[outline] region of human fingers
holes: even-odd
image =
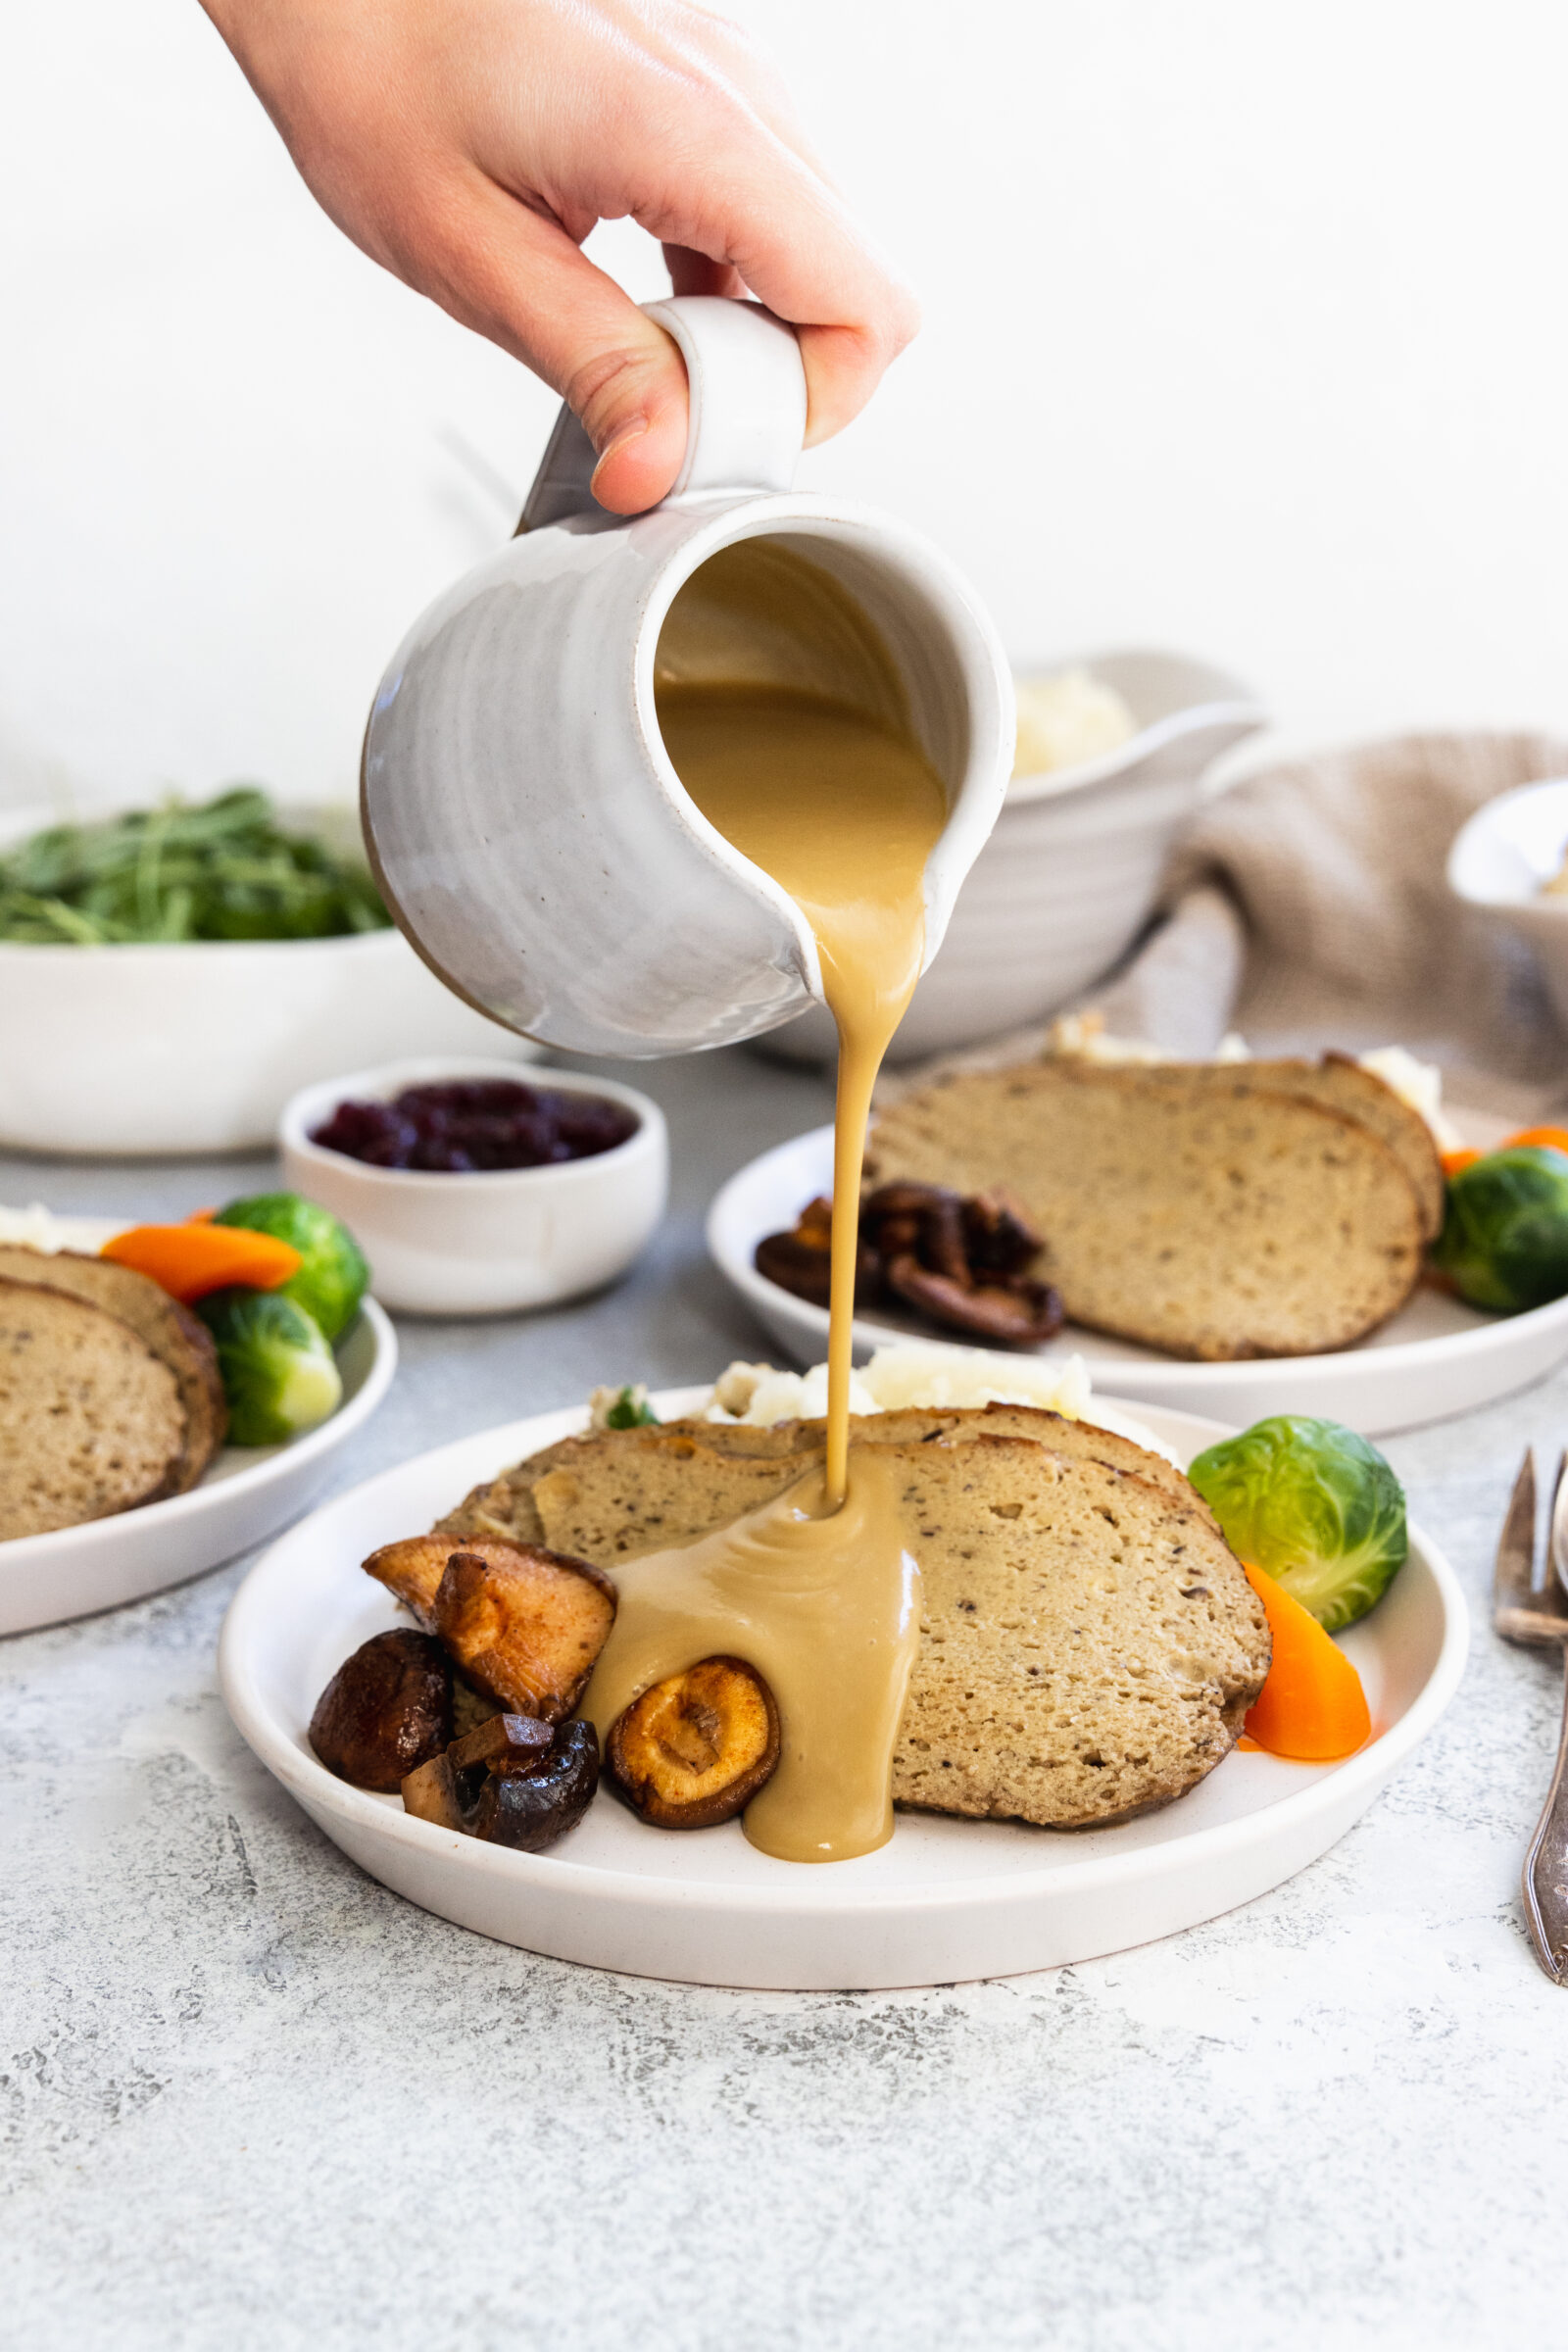
[[[702,172],[691,178],[658,174],[657,192],[632,206],[636,218],[670,248],[731,270],[760,300],[797,329],[808,382],[808,445],[828,438],[859,412],[893,360],[918,329],[918,312],[912,296],[850,217],[841,199],[805,161],[744,108],[736,107],[710,142]],[[697,265],[681,261],[677,291],[700,290]]]
[[[426,217],[407,239],[397,271],[458,318],[511,352],[554,387],[579,417],[598,455],[593,495],[612,513],[633,514],[657,504],[671,489],[685,454],[688,414],[687,377],[677,346],[610,276],[589,260],[556,220],[539,214],[476,174],[437,229]]]
[[[671,278],[672,292],[676,295],[708,295],[735,298],[743,297],[746,290],[738,272],[728,264],[713,261],[704,254],[682,246],[666,243],[662,250]]]

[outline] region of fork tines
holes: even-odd
[[[1494,1626],[1499,1637],[1532,1646],[1560,1647],[1568,1641],[1568,1598],[1548,1551],[1544,1580],[1538,1582],[1535,1574],[1537,1495],[1533,1452],[1527,1448],[1517,1477],[1497,1547],[1494,1589]],[[1567,1451],[1559,1459],[1553,1490],[1550,1523],[1555,1536],[1560,1509],[1568,1519],[1568,1492],[1564,1486]]]

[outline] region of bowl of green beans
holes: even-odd
[[[199,805],[174,799],[79,822],[24,813],[0,823],[0,1146],[48,1152],[137,1155],[233,1151],[270,1142],[282,1104],[302,1086],[395,1054],[532,1051],[444,989],[396,931],[364,860],[353,809],[278,809],[260,787],[239,784]]]

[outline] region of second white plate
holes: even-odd
[[[1041,1352],[1084,1354],[1095,1386],[1128,1398],[1208,1414],[1242,1426],[1272,1413],[1287,1411],[1328,1416],[1370,1436],[1415,1427],[1492,1402],[1541,1378],[1568,1355],[1568,1298],[1515,1316],[1486,1315],[1436,1290],[1423,1287],[1384,1328],[1357,1346],[1332,1354],[1217,1363],[1185,1361],[1069,1325]],[[803,1365],[824,1360],[828,1312],[786,1292],[757,1271],[753,1260],[759,1240],[793,1226],[807,1201],[831,1191],[832,1128],[824,1125],[759,1156],[728,1181],[712,1203],[708,1226],[709,1250],[718,1267],[786,1354]],[[857,1361],[894,1339],[943,1337],[924,1324],[880,1313],[855,1321]]]
[[[891,1842],[873,1854],[826,1867],[788,1865],[753,1849],[738,1823],[679,1836],[648,1827],[604,1792],[580,1825],[546,1854],[513,1853],[406,1815],[399,1800],[354,1788],[323,1769],[306,1731],[321,1688],[359,1643],[399,1622],[391,1597],[359,1565],[374,1546],[427,1527],[472,1485],[585,1424],[581,1407],[505,1425],[423,1455],[332,1499],[273,1545],[246,1578],[225,1619],[219,1667],[229,1713],[252,1749],[331,1840],[384,1886],[456,1924],[541,1953],[627,1973],[707,1984],[796,1989],[890,1987],[996,1976],[1057,1965],[1156,1938],[1223,1912],[1278,1885],[1327,1849],[1364,1810],[1441,1713],[1457,1684],[1466,1648],[1465,1610],[1451,1572],[1434,1545],[1412,1531],[1411,1555],[1384,1602],[1343,1640],[1365,1684],[1377,1737],[1341,1765],[1311,1766],[1237,1750],[1178,1803],[1116,1828],[1076,1833],[901,1812]],[[1141,1416],[1183,1461],[1225,1431],[1194,1416],[1154,1410]],[[669,1391],[652,1400],[664,1419],[701,1407],[708,1390]]]
[[[343,1383],[343,1401],[325,1422],[285,1444],[264,1447],[222,1447],[197,1486],[182,1494],[93,1522],[0,1543],[0,1636],[18,1633],[127,1603],[205,1572],[267,1539],[305,1510],[328,1479],[333,1457],[373,1413],[391,1383],[397,1360],[396,1334],[382,1307],[368,1297],[335,1348]]]

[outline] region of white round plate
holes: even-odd
[[[951,1982],[1055,1966],[1162,1936],[1227,1910],[1276,1886],[1320,1854],[1351,1825],[1436,1720],[1456,1687],[1466,1651],[1466,1613],[1451,1571],[1432,1544],[1413,1532],[1410,1557],[1382,1605],[1344,1639],[1364,1682],[1378,1737],[1340,1766],[1306,1766],[1238,1749],[1177,1804],[1118,1828],[1074,1834],[901,1812],[890,1844],[855,1861],[817,1867],[786,1864],[754,1850],[738,1824],[677,1835],[648,1827],[604,1792],[581,1825],[545,1855],[512,1853],[405,1815],[400,1800],[356,1789],[325,1771],[309,1747],[306,1728],[324,1684],[359,1643],[399,1622],[389,1594],[359,1568],[372,1547],[425,1528],[472,1485],[585,1424],[582,1408],[527,1418],[434,1450],[331,1500],[271,1547],[242,1584],[225,1620],[219,1662],[225,1702],[247,1743],[330,1838],[382,1884],[452,1922],[537,1952],[620,1972],[696,1983],[793,1989],[870,1988]],[[1225,1431],[1191,1415],[1150,1410],[1141,1418],[1185,1460]],[[710,1392],[692,1388],[653,1398],[662,1418],[699,1408]]]
[[[1486,1314],[1425,1285],[1386,1326],[1356,1347],[1329,1354],[1215,1363],[1184,1361],[1068,1324],[1040,1353],[1083,1353],[1095,1387],[1143,1402],[1203,1412],[1242,1426],[1280,1410],[1324,1415],[1371,1436],[1413,1428],[1489,1403],[1541,1378],[1568,1355],[1568,1297],[1513,1317]],[[822,1126],[759,1156],[730,1179],[712,1202],[708,1224],[710,1255],[783,1350],[801,1365],[820,1362],[826,1354],[828,1311],[793,1296],[758,1272],[753,1259],[760,1239],[793,1226],[806,1202],[832,1190],[832,1127]],[[881,1312],[855,1320],[857,1361],[892,1341],[910,1338],[960,1340],[915,1320]]]
[[[368,1297],[335,1348],[343,1382],[343,1401],[330,1419],[286,1444],[265,1447],[223,1447],[195,1488],[181,1495],[83,1525],[0,1543],[0,1635],[19,1633],[127,1603],[205,1572],[267,1539],[299,1515],[325,1484],[334,1456],[374,1412],[389,1387],[398,1361],[395,1332],[383,1309]],[[74,1243],[97,1229],[83,1223]]]

